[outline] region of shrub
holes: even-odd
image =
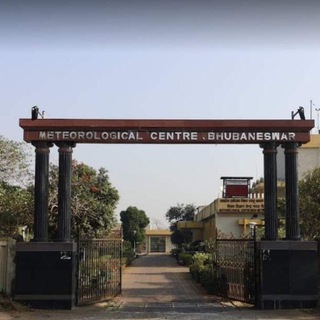
[[[179,252],[178,259],[178,263],[181,265],[190,266],[192,263],[193,259],[193,255],[191,253],[185,252],[181,252],[180,254]]]
[[[217,291],[218,284],[216,272],[216,266],[215,262],[214,257],[211,253],[196,253],[193,257],[193,261],[189,268],[193,278],[204,286],[209,293],[216,293]]]
[[[133,249],[130,241],[124,241],[123,244],[123,248],[122,263],[123,265],[127,265],[131,264],[131,263],[135,258],[135,253]]]
[[[191,265],[190,265],[189,269],[194,279],[196,279],[199,283],[200,279],[200,276],[204,267],[205,263],[209,258],[210,254],[206,253],[195,253],[193,257]]]

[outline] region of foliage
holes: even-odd
[[[33,221],[33,194],[30,190],[17,186],[13,186],[6,183],[2,181],[0,184],[0,236],[18,236],[21,232],[21,227],[27,227],[31,228]]]
[[[29,147],[27,144],[14,142],[0,136],[0,234],[5,235],[13,235],[18,234],[20,228],[27,225],[30,230],[33,223],[34,205],[33,207],[34,189],[31,183],[33,177],[30,172]],[[71,207],[73,220],[72,227],[72,231],[74,236],[80,231],[82,236],[91,237],[100,237],[107,233],[114,224],[115,220],[113,212],[119,199],[118,191],[110,184],[107,172],[104,168],[99,169],[98,172],[94,169],[84,164],[73,161],[72,166],[72,200]],[[51,164],[50,169],[49,204],[49,229],[51,237],[55,235],[57,228],[58,204],[58,182],[59,170],[58,166]]]
[[[201,253],[195,253],[195,255],[193,257],[192,263],[190,266],[190,271],[195,279],[198,281],[200,280],[200,276],[203,271],[204,267],[204,266],[208,264],[211,258],[209,253],[205,253],[199,252]]]
[[[166,218],[170,223],[174,223],[180,221],[191,221],[193,220],[196,208],[193,204],[186,204],[188,205],[181,204],[177,204],[177,206],[171,207],[169,209],[166,214]]]
[[[192,263],[193,259],[193,255],[192,253],[184,252],[180,252],[178,255],[178,259],[177,259],[179,264],[182,265],[189,267]]]
[[[125,265],[129,265],[135,258],[135,253],[133,249],[130,241],[124,241],[123,244],[123,256],[122,263]]]
[[[211,257],[210,253],[197,252],[193,257],[193,264],[192,262],[193,267],[199,270],[204,267],[204,265],[209,263],[211,261]]]
[[[111,185],[106,169],[102,168],[97,171],[93,168],[87,165],[74,160],[72,163],[72,195],[71,200],[72,222],[72,235],[77,236],[79,232],[82,237],[101,237],[105,236],[115,223],[114,211],[119,199],[118,191]],[[51,163],[50,168],[49,204],[49,226],[50,234],[54,238],[57,230],[58,208],[58,185],[59,167]]]
[[[192,243],[192,230],[178,230],[177,225],[178,221],[193,221],[196,209],[193,204],[188,204],[186,205],[182,204],[178,204],[174,207],[170,207],[166,214],[166,218],[170,224],[170,229],[172,232],[171,238],[171,242],[181,247],[186,244]]]
[[[213,238],[209,238],[209,239],[205,241],[205,248],[206,252],[210,254],[212,259],[215,260],[216,256],[217,248],[216,244],[216,240]]]
[[[232,232],[231,232],[228,234],[224,233],[222,230],[218,229],[217,230],[217,239],[233,239],[235,238]]]
[[[189,249],[188,251],[196,251],[194,252],[198,251],[199,253],[199,251],[203,252],[205,249],[205,244],[204,242],[200,240],[197,240],[193,242],[188,245]]]
[[[320,168],[316,168],[306,173],[302,180],[299,181],[300,210],[301,224],[301,234],[304,239],[313,239],[320,236]]]
[[[123,231],[123,236],[124,240],[130,241],[132,245],[136,242],[137,243],[142,243],[145,238],[145,230],[146,226],[150,223],[150,221],[146,214],[143,210],[140,210],[136,207],[130,206],[124,211],[120,211],[120,219],[122,223]]]
[[[285,224],[284,220],[279,220],[278,229],[278,239],[285,239],[286,235]],[[256,232],[256,240],[261,240],[265,239],[265,226],[258,226],[255,228]],[[250,233],[244,238],[251,237]]]
[[[195,253],[191,264],[189,268],[191,274],[193,278],[204,286],[209,293],[217,293],[218,287],[218,282],[216,270],[216,259],[215,261],[216,252],[214,240],[210,239],[206,244],[208,249],[213,252],[201,253]]]
[[[0,236],[12,236],[17,237],[21,232],[21,228],[27,226],[31,226],[33,221],[33,197],[32,190],[26,186],[31,182],[30,165],[30,156],[28,146],[27,144],[12,141],[0,136]]]
[[[30,146],[24,143],[21,143],[10,140],[0,135],[0,181],[5,182],[12,185],[20,185],[27,186],[32,180],[32,176],[30,173]]]
[[[217,250],[216,239],[212,238],[209,238],[209,239],[205,241],[205,247],[206,251],[209,255],[207,262],[206,268],[203,276],[205,285],[208,285],[207,290],[213,293],[216,289],[215,285],[217,284],[217,276],[216,272],[217,260]]]
[[[277,209],[278,217],[281,218],[285,218],[286,212],[286,202],[285,198],[279,198],[277,201]]]

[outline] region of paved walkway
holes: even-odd
[[[115,300],[123,303],[134,302],[158,302],[162,303],[169,302],[182,302],[186,303],[194,301],[199,302],[204,302],[213,301],[213,297],[206,294],[206,291],[198,284],[191,280],[188,268],[179,266],[173,257],[163,254],[151,254],[136,259],[132,265],[125,270],[123,277],[123,286],[122,295]]]
[[[206,294],[202,287],[191,279],[187,268],[179,266],[173,258],[162,254],[155,254],[141,257],[135,260],[132,265],[126,268],[123,275],[123,290],[121,295],[110,301],[87,307],[76,308],[70,311],[60,310],[55,311],[29,310],[14,312],[0,312],[0,320],[9,320],[18,319],[25,320],[58,319],[100,320],[109,319],[172,319],[195,320],[221,319],[226,320],[262,320],[266,319],[293,320],[313,320],[320,319],[320,314],[312,310],[255,310],[254,308]]]

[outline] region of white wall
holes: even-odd
[[[277,179],[280,180],[285,180],[285,160],[284,147],[283,149],[280,145],[277,149]]]
[[[166,253],[170,253],[171,251],[174,247],[171,241],[171,238],[172,237],[168,236],[166,238]]]
[[[320,166],[320,147],[309,148],[311,147],[302,147],[298,149],[297,164],[298,175],[298,179],[301,180],[306,172]],[[283,180],[285,179],[285,158],[284,149],[278,146],[277,163],[277,175],[278,179]]]
[[[318,148],[299,148],[298,159],[298,180],[302,179],[304,174],[308,171],[320,166],[320,149]]]
[[[10,238],[0,238],[0,292],[10,295],[12,294],[12,282],[15,276],[15,266],[14,262],[15,254],[15,240]]]
[[[229,236],[232,234],[234,238],[241,238],[243,235],[243,225],[239,225],[239,220],[242,219],[249,219],[253,216],[250,213],[246,214],[239,214],[225,213],[223,214],[216,214],[216,226],[218,231],[222,231],[225,235]],[[259,219],[263,217],[264,216],[259,214],[258,217]],[[249,233],[249,229],[247,227],[247,234]]]

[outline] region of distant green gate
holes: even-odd
[[[77,272],[78,276],[77,287],[77,306],[94,303],[112,298],[121,293],[122,280],[121,278],[122,238],[120,230],[116,230],[111,233],[107,239],[92,240],[90,239],[81,239],[78,243],[78,268]]]

